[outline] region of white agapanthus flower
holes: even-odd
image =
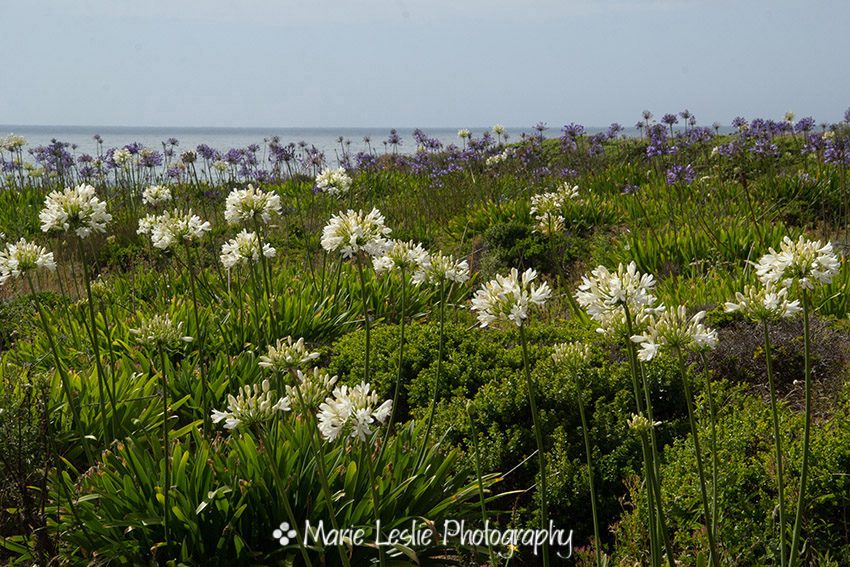
[[[493,133],[499,136],[503,135],[505,133],[506,129],[504,125],[500,124],[495,124],[492,128]]]
[[[136,340],[142,345],[155,350],[162,349],[175,349],[182,343],[187,343],[193,341],[192,337],[183,335],[183,322],[174,322],[169,315],[164,314],[162,315],[157,315],[142,320],[138,328],[130,329],[130,333],[136,336]]]
[[[839,262],[830,242],[822,245],[820,241],[810,241],[801,236],[796,242],[785,236],[778,252],[771,247],[768,253],[763,256],[756,265],[756,272],[760,280],[765,284],[777,284],[787,288],[796,283],[803,289],[812,289],[818,284],[829,284],[837,273],[839,268]]]
[[[549,192],[532,196],[531,201],[531,212],[537,222],[535,231],[548,235],[563,231],[565,219],[562,213],[565,205],[569,200],[579,199],[579,186],[573,186],[565,182],[559,188],[557,192]]]
[[[364,442],[372,433],[372,427],[374,423],[383,424],[392,413],[392,400],[387,400],[378,406],[379,398],[377,393],[372,390],[370,384],[363,382],[351,388],[345,385],[335,388],[332,395],[325,400],[319,407],[318,426],[323,437],[328,441],[332,442],[346,432],[352,438],[357,438]]]
[[[513,268],[507,276],[498,275],[476,292],[472,300],[472,309],[478,312],[478,319],[481,326],[485,327],[498,320],[510,321],[521,327],[529,314],[529,308],[533,305],[541,308],[551,296],[552,291],[547,283],[532,285],[537,276],[537,272],[529,268],[521,276],[517,269]]]
[[[268,243],[261,243],[256,233],[244,229],[233,239],[231,239],[222,245],[220,259],[225,268],[229,270],[240,264],[247,264],[258,261],[261,253],[265,258],[273,258],[276,254],[276,250]]]
[[[219,159],[212,162],[212,168],[220,173],[224,173],[229,167],[227,162],[223,160]]]
[[[45,199],[45,206],[40,213],[41,228],[43,232],[65,231],[74,231],[79,238],[86,238],[94,232],[105,232],[106,225],[112,220],[112,216],[106,210],[106,203],[100,200],[96,195],[95,188],[87,183],[71,188],[65,188],[63,192],[55,191],[51,192]]]
[[[428,262],[415,271],[412,278],[413,283],[418,284],[426,282],[437,285],[443,282],[465,283],[469,278],[469,267],[466,260],[456,260],[450,255],[445,255],[441,253],[436,253],[429,256]]]
[[[326,169],[317,175],[315,179],[316,188],[321,191],[338,196],[348,192],[352,184],[352,180],[342,166],[336,169]]]
[[[290,335],[282,339],[278,339],[274,345],[269,345],[266,355],[260,357],[259,366],[273,371],[283,373],[293,371],[304,367],[319,357],[321,353],[315,352],[310,352],[306,346],[303,337],[294,342]]]
[[[760,286],[745,286],[743,293],[736,292],[734,302],[725,302],[725,312],[735,312],[740,313],[749,319],[755,322],[770,321],[793,317],[801,311],[800,300],[788,301],[788,289],[784,287],[777,287],[774,283]]]
[[[460,129],[457,134],[460,139],[464,139],[465,140],[470,138],[471,136],[471,131],[468,129]]]
[[[158,206],[171,201],[172,197],[170,189],[166,186],[160,185],[151,185],[144,189],[142,193],[142,199],[144,203],[150,206]]]
[[[165,250],[176,244],[181,244],[185,242],[194,242],[200,240],[206,232],[210,231],[210,223],[202,220],[190,210],[185,213],[175,210],[171,212],[167,211],[153,220],[150,227],[150,235],[153,246],[159,249]],[[142,230],[141,223],[139,230]]]
[[[514,153],[513,148],[508,147],[501,152],[492,156],[488,157],[485,161],[485,166],[494,166],[505,161],[509,158],[513,157]]]
[[[655,427],[661,425],[660,421],[653,422],[643,415],[632,414],[632,416],[628,421],[628,425],[630,429],[640,434],[648,433]]]
[[[421,244],[412,242],[406,242],[399,240],[390,240],[384,254],[380,256],[374,256],[372,260],[374,269],[377,274],[381,274],[395,270],[400,270],[409,275],[415,274],[418,271],[427,270],[430,264],[430,258],[428,252],[423,248]]]
[[[572,371],[576,370],[587,364],[591,359],[591,350],[589,344],[582,342],[574,342],[572,343],[562,343],[554,345],[552,355],[553,362],[557,365]]]
[[[384,218],[378,209],[374,208],[365,216],[362,211],[349,210],[333,216],[323,230],[321,245],[327,252],[339,252],[346,259],[363,252],[373,256],[380,256],[386,251],[388,243],[386,237],[391,233],[391,229],[386,227]]]
[[[54,271],[56,266],[52,252],[48,252],[45,248],[34,243],[27,242],[23,237],[17,243],[7,242],[2,250],[0,248],[0,285],[12,278],[24,277],[40,269]]]
[[[277,412],[291,411],[290,401],[288,397],[279,398],[275,399],[276,394],[270,387],[269,380],[264,380],[261,384],[245,385],[238,392],[236,396],[228,395],[228,404],[227,411],[213,410],[211,415],[213,424],[224,421],[224,428],[232,430],[241,427],[248,427],[273,420],[281,414]]]
[[[27,140],[23,137],[14,133],[10,133],[9,135],[4,138],[0,138],[0,149],[5,149],[11,152],[15,152],[27,144]]]
[[[678,351],[696,351],[712,349],[716,347],[718,340],[716,330],[706,327],[702,322],[706,315],[705,311],[700,311],[688,319],[686,306],[680,306],[674,310],[668,310],[657,316],[653,317],[645,332],[631,337],[632,341],[640,345],[640,349],[637,356],[639,360],[649,361],[655,358],[660,348],[667,348]]]
[[[326,371],[314,366],[312,370],[305,372],[296,370],[296,384],[285,386],[287,397],[299,412],[313,412],[330,395],[338,379],[336,375],[332,376]]]
[[[627,307],[634,327],[633,331],[642,330],[649,322],[652,316],[664,311],[664,306],[655,306],[655,296],[651,293],[656,283],[652,274],[640,274],[635,263],[631,262],[627,267],[620,263],[616,272],[612,272],[602,265],[592,270],[590,276],[584,275],[575,295],[578,304],[585,309],[592,319],[600,324],[596,331],[603,333],[626,331],[625,311]]]
[[[128,149],[122,148],[118,148],[113,152],[112,159],[117,165],[122,166],[126,164],[132,159],[132,155]]]
[[[147,235],[151,234],[154,226],[159,220],[159,216],[155,213],[150,213],[139,219],[138,223],[137,234],[142,235]]]
[[[263,191],[250,185],[245,189],[233,189],[227,197],[225,205],[225,218],[227,222],[232,224],[249,223],[260,220],[265,223],[269,223],[273,215],[281,215],[280,197],[276,193]]]

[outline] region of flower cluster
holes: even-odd
[[[589,344],[582,342],[575,342],[573,343],[564,343],[556,344],[553,348],[552,359],[555,364],[571,372],[575,372],[588,364],[591,358],[591,350]]]
[[[30,243],[22,238],[17,243],[7,242],[4,249],[0,251],[0,285],[10,278],[16,278],[27,275],[39,269],[54,271],[56,266],[52,252],[48,252],[45,248],[34,243]]]
[[[351,388],[345,385],[335,388],[332,395],[325,400],[319,407],[318,424],[321,434],[328,441],[333,441],[346,431],[350,437],[365,441],[372,432],[371,424],[376,423],[383,424],[391,414],[392,408],[392,400],[387,400],[378,406],[379,398],[377,393],[372,390],[370,384],[363,382]]]
[[[680,306],[674,310],[667,310],[659,315],[653,317],[647,329],[644,333],[632,336],[631,340],[641,346],[637,358],[643,361],[649,361],[655,358],[661,346],[677,351],[711,349],[716,347],[718,340],[716,330],[705,327],[702,322],[706,315],[705,311],[700,311],[690,318],[687,317],[687,310],[685,306]]]
[[[225,218],[228,223],[235,224],[253,222],[260,219],[265,223],[269,223],[273,215],[281,215],[281,207],[280,198],[276,193],[262,191],[249,184],[246,189],[233,189],[227,197],[225,205]]]
[[[418,243],[406,242],[399,240],[393,240],[388,242],[387,247],[383,255],[373,257],[373,266],[376,273],[379,274],[397,269],[409,274],[427,270],[430,264],[430,260],[428,252]]]
[[[568,200],[577,199],[579,195],[578,186],[572,186],[565,182],[557,192],[549,192],[532,196],[531,201],[531,214],[535,216],[537,223],[535,230],[543,234],[550,235],[563,230],[565,220],[562,214],[563,208]]]
[[[112,220],[112,216],[106,211],[106,203],[97,198],[94,186],[84,184],[71,188],[65,188],[63,192],[55,191],[51,192],[45,199],[45,208],[39,213],[42,232],[63,231],[74,231],[79,238],[85,238],[94,232],[105,232],[106,224]]]
[[[260,254],[268,258],[276,256],[276,250],[268,243],[261,243],[256,233],[244,229],[233,239],[231,239],[222,245],[220,259],[225,268],[229,270],[240,264],[248,264],[251,262],[255,262],[260,259]]]
[[[632,414],[632,416],[628,421],[629,428],[639,434],[649,433],[654,427],[661,425],[660,421],[653,422],[643,415]]]
[[[166,212],[158,216],[149,215],[139,221],[138,234],[150,234],[151,240],[154,247],[164,250],[169,248],[176,243],[198,241],[210,228],[210,223],[202,220],[190,210],[186,213],[175,210],[171,212]]]
[[[172,199],[171,191],[168,187],[161,185],[150,185],[142,193],[142,199],[144,203],[150,206],[158,206],[171,201]]]
[[[634,329],[644,328],[649,322],[651,315],[664,311],[663,306],[655,306],[655,296],[651,293],[656,283],[652,274],[640,274],[635,263],[631,262],[627,267],[620,263],[616,272],[611,272],[604,266],[599,266],[592,271],[590,276],[582,276],[582,282],[575,295],[578,304],[585,309],[592,319],[601,325],[596,330],[601,333],[617,332],[621,333],[626,330],[626,310],[628,310]]]
[[[381,256],[387,248],[387,237],[392,230],[385,225],[385,219],[378,209],[373,208],[369,213],[364,215],[362,211],[349,210],[344,213],[333,215],[323,230],[321,245],[327,252],[339,252],[345,258],[349,258],[362,252],[375,256]]]
[[[433,284],[438,284],[442,282],[449,281],[457,283],[465,283],[469,278],[469,267],[466,260],[460,260],[456,261],[451,255],[444,255],[441,253],[435,253],[430,256],[427,265],[422,265],[414,274],[412,279],[413,283],[418,284],[426,282]]]
[[[515,267],[507,276],[498,275],[476,292],[472,300],[472,309],[478,312],[478,319],[481,326],[485,327],[498,320],[510,321],[520,327],[528,317],[528,310],[531,305],[542,307],[552,294],[551,288],[545,282],[539,285],[532,285],[538,274],[532,269],[526,270],[521,276]]]
[[[192,342],[192,337],[183,335],[183,322],[174,323],[168,315],[156,315],[150,318],[142,320],[138,329],[130,329],[131,333],[137,336],[137,342],[154,350],[163,349],[175,349],[183,342]]]
[[[777,320],[795,316],[801,309],[799,300],[788,301],[788,289],[783,287],[777,288],[774,283],[761,286],[745,286],[743,293],[736,292],[734,302],[725,302],[725,312],[736,312],[740,313],[749,319],[756,322]]]
[[[307,349],[303,337],[294,342],[291,336],[288,336],[283,339],[278,339],[275,345],[269,345],[268,350],[266,355],[260,357],[259,366],[273,371],[283,373],[293,371],[302,368],[320,356],[319,352],[311,352]]]
[[[343,167],[335,169],[326,169],[316,176],[315,183],[318,190],[334,195],[341,195],[348,192],[352,183],[352,179],[348,175]]]
[[[829,284],[838,271],[839,263],[830,242],[822,246],[821,241],[810,241],[801,236],[796,242],[785,236],[778,252],[771,247],[768,254],[763,256],[756,265],[756,272],[761,281],[765,284],[779,284],[786,288],[798,283],[802,289],[813,289],[817,283]]]
[[[315,366],[312,370],[305,372],[296,370],[296,384],[285,386],[287,397],[291,401],[292,405],[302,412],[312,412],[328,397],[339,378]]]
[[[270,389],[269,380],[265,380],[260,384],[244,385],[236,396],[228,395],[228,404],[227,411],[212,410],[212,423],[224,422],[225,429],[234,429],[242,426],[247,427],[272,420],[281,412],[290,410],[290,401],[286,397],[275,400],[275,392]]]

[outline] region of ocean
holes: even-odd
[[[369,149],[363,137],[371,137],[371,148],[378,153],[384,153],[384,143],[390,132],[389,128],[257,128],[190,127],[66,126],[28,125],[0,125],[0,137],[12,133],[22,136],[27,140],[28,148],[49,144],[53,139],[75,145],[74,154],[79,155],[85,153],[96,155],[98,146],[92,136],[99,134],[103,140],[103,150],[136,142],[161,151],[163,142],[174,137],[179,141],[178,150],[193,149],[202,143],[221,151],[226,151],[231,148],[243,148],[256,143],[261,146],[273,136],[279,136],[283,144],[305,142],[308,146],[314,146],[325,153],[327,159],[333,163],[335,155],[342,152],[338,137],[343,137],[343,143],[349,140],[348,150],[352,153]],[[457,135],[458,128],[421,128],[428,136],[439,139],[444,145],[452,144],[463,145]],[[399,152],[412,153],[417,149],[412,134],[414,128],[396,128],[403,143],[398,148]],[[531,126],[524,128],[513,127],[505,128],[510,142],[519,140],[522,133],[536,132]],[[544,132],[545,137],[558,137],[561,133],[559,127],[552,127]],[[480,137],[489,127],[469,128],[474,137]],[[588,134],[604,131],[608,128],[587,128]],[[624,135],[636,135],[637,131],[633,128],[625,128]]]

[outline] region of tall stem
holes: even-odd
[[[423,460],[428,444],[435,414],[436,405],[439,395],[444,345],[445,300],[445,280],[441,278],[440,283],[439,333],[437,370],[436,374],[433,394],[430,407],[426,430],[418,461],[421,464]]]
[[[598,517],[597,513],[594,477],[591,447],[585,412],[583,394],[579,400],[579,409],[585,446],[588,478],[591,500],[591,504],[595,542],[594,543],[595,558],[597,567],[601,567],[601,547],[602,543],[600,538]]]
[[[767,319],[762,321],[765,350],[765,354],[768,380],[770,392],[770,398],[773,421],[773,430],[774,436],[777,473],[777,479],[779,514],[780,558],[782,567],[786,565],[786,530],[784,506],[784,475],[781,444],[780,427],[776,392],[772,361],[771,344]]]
[[[113,429],[110,434],[107,422],[104,395],[104,388],[105,376],[100,355],[98,333],[94,308],[93,298],[91,288],[91,281],[88,264],[82,239],[78,239],[80,258],[83,266],[84,280],[86,289],[89,318],[90,336],[93,348],[95,360],[98,381],[99,401],[101,417],[104,435],[107,442],[109,436],[114,438],[117,433],[117,414],[114,393],[107,388],[107,392],[109,396],[112,408],[112,415]],[[113,374],[113,390],[114,388],[114,372]]]
[[[478,441],[478,434],[469,407],[469,402],[466,407],[466,411],[470,424],[474,450],[474,458],[477,484],[482,522],[482,526],[487,526],[487,514],[485,500],[485,494],[483,484],[483,478],[480,457],[480,451]],[[487,543],[488,553],[491,567],[496,567],[498,564],[491,544],[488,538]]]
[[[168,436],[168,401],[166,365],[166,354],[161,346],[159,350],[161,365],[162,406],[163,414],[163,427],[162,431],[163,437],[164,465],[163,493],[164,501],[163,519],[164,535],[164,541],[167,547],[169,543],[169,497],[171,477],[170,472],[170,448]]]
[[[540,477],[541,513],[541,528],[544,532],[548,530],[548,498],[546,469],[545,448],[543,443],[542,428],[537,408],[535,386],[531,376],[526,334],[524,324],[519,326],[524,371],[537,447]],[[550,563],[548,537],[543,544],[543,561],[544,567],[548,567]]]
[[[380,513],[379,506],[380,502],[376,486],[376,476],[373,462],[371,452],[368,444],[364,443],[363,448],[364,457],[367,463],[370,482],[370,489],[373,506],[374,516],[376,523],[376,531],[380,523]],[[379,562],[382,567],[385,565],[385,556],[383,546],[378,545],[379,558]],[[375,535],[376,538],[381,537],[378,531]]]
[[[204,424],[204,430],[207,434],[211,433],[210,413],[207,401],[207,391],[206,360],[204,352],[204,341],[205,335],[202,331],[200,323],[194,268],[192,260],[191,247],[188,241],[184,240],[184,246],[187,258],[187,265],[189,273],[190,287],[193,304],[193,314],[196,336],[198,336],[198,351],[201,362],[201,371],[202,405]]]
[[[388,441],[394,423],[395,415],[397,409],[403,369],[405,338],[405,302],[406,296],[407,278],[405,268],[400,268],[402,282],[401,295],[400,322],[400,329],[399,350],[398,365],[391,413],[380,451],[382,452]]]
[[[797,505],[791,545],[791,553],[788,565],[792,567],[796,566],[799,555],[800,539],[803,512],[805,507],[810,446],[810,436],[812,405],[811,364],[810,341],[809,314],[810,309],[808,292],[803,288],[802,293],[803,314],[804,347],[805,413],[803,451],[803,457]]]
[[[364,260],[361,256],[356,259],[361,289],[361,294],[363,306],[363,310],[365,337],[364,370],[364,379],[369,382],[371,377],[370,358],[370,331],[369,308],[369,296],[365,281],[365,277],[363,267]]]
[[[712,516],[711,515],[707,493],[702,455],[697,427],[693,409],[693,397],[691,392],[687,370],[683,354],[681,349],[676,349],[680,373],[681,373],[689,420],[696,456],[697,468],[700,484],[700,490],[703,508],[704,520],[708,537],[712,563],[715,567],[719,567],[719,558],[715,541]]]
[[[706,385],[706,392],[708,397],[710,421],[711,421],[711,431],[710,448],[712,456],[712,505],[711,509],[712,517],[712,526],[716,538],[719,532],[718,523],[718,478],[719,470],[717,450],[717,434],[716,427],[717,421],[716,410],[711,379],[709,373],[707,360],[704,352],[700,352],[700,356],[703,368],[704,378]]]

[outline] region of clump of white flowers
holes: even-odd
[[[448,281],[462,284],[469,279],[469,267],[466,260],[456,260],[450,255],[445,255],[441,253],[436,253],[429,256],[427,264],[422,264],[412,277],[412,282],[416,284],[427,282],[431,284],[437,284]]]
[[[343,167],[335,169],[326,169],[317,175],[315,180],[316,188],[321,191],[337,196],[347,193],[351,187],[352,181]]]
[[[35,271],[41,269],[52,271],[56,269],[53,253],[48,251],[42,246],[28,242],[22,237],[17,243],[7,242],[0,252],[0,284],[4,283],[11,278],[25,277]]]
[[[270,258],[276,256],[276,250],[268,243],[261,243],[256,233],[243,229],[236,237],[224,243],[221,250],[220,259],[225,268],[229,270],[240,264],[247,264],[258,261],[261,253],[264,257]]]
[[[418,243],[406,242],[399,240],[393,240],[389,242],[383,255],[373,257],[373,266],[376,273],[380,274],[394,270],[401,270],[408,274],[412,274],[421,271],[427,270],[430,264],[430,258],[428,252]]]
[[[725,312],[737,312],[755,322],[770,321],[793,317],[801,311],[800,300],[788,301],[788,289],[783,287],[778,288],[773,283],[761,286],[745,286],[743,293],[736,292],[734,302],[725,302]]]
[[[272,192],[265,192],[249,184],[246,189],[233,189],[227,197],[225,205],[225,218],[228,223],[235,224],[254,222],[258,220],[269,223],[273,215],[281,215],[281,209],[280,196]]]
[[[485,327],[498,320],[510,321],[521,327],[528,316],[529,307],[533,305],[541,308],[551,296],[552,290],[546,282],[538,285],[531,285],[537,277],[537,272],[530,268],[520,275],[517,269],[513,268],[507,276],[498,275],[476,292],[472,300],[472,309],[478,312],[478,319],[481,326]]]
[[[632,414],[632,416],[628,421],[629,428],[639,434],[649,433],[655,426],[661,425],[660,421],[653,422],[643,415]]]
[[[370,384],[363,382],[351,388],[345,385],[335,388],[332,395],[325,400],[319,407],[318,426],[323,437],[328,441],[333,441],[345,433],[352,438],[357,438],[364,442],[372,432],[372,423],[383,424],[392,413],[392,400],[387,400],[379,405],[379,397],[371,388]]]
[[[116,165],[122,166],[126,164],[132,159],[132,155],[128,149],[124,148],[118,148],[112,153],[112,158]]]
[[[130,329],[130,333],[136,335],[137,340],[140,344],[153,350],[166,349],[175,349],[182,343],[192,342],[192,337],[183,335],[183,322],[173,322],[169,315],[162,315],[156,315],[141,321],[139,328],[134,329]]]
[[[164,250],[177,243],[198,241],[204,234],[210,230],[210,223],[202,220],[190,210],[186,213],[175,210],[171,212],[166,212],[149,220],[147,217],[141,221],[137,232],[141,234],[149,233],[154,247]]]
[[[579,190],[578,186],[572,186],[564,182],[557,192],[549,192],[532,196],[531,201],[531,214],[535,216],[537,223],[535,230],[543,234],[550,235],[563,230],[565,220],[562,214],[564,207],[568,200],[579,198]]]
[[[386,237],[392,232],[385,224],[385,219],[378,209],[374,208],[365,216],[362,211],[349,210],[332,216],[328,223],[324,228],[321,240],[322,247],[329,252],[339,252],[345,258],[349,258],[363,252],[373,256],[381,256],[385,251],[388,244]]]
[[[171,191],[167,186],[159,185],[151,185],[144,189],[142,193],[142,199],[145,204],[155,207],[170,202],[172,199]]]
[[[616,272],[611,272],[604,266],[598,266],[589,275],[582,276],[582,283],[578,288],[575,295],[578,304],[583,307],[593,320],[600,324],[596,331],[601,333],[622,332],[626,331],[626,310],[628,310],[634,329],[643,329],[650,322],[650,316],[663,312],[664,306],[655,306],[655,296],[651,293],[656,283],[652,274],[640,274],[635,263],[631,262],[627,267],[620,263]]]
[[[459,130],[458,131],[457,136],[461,139],[465,140],[470,138],[471,136],[471,131],[468,129],[461,129]]]
[[[85,238],[95,232],[105,232],[106,225],[112,220],[112,216],[106,210],[106,203],[100,200],[96,195],[95,188],[87,183],[71,188],[66,188],[62,191],[53,191],[45,199],[45,206],[40,213],[41,228],[43,232],[65,231],[74,231],[79,238]]]
[[[239,391],[236,396],[228,395],[228,404],[227,411],[213,410],[211,414],[213,423],[224,421],[224,428],[230,430],[241,427],[247,427],[273,420],[278,416],[278,412],[290,411],[290,401],[287,397],[275,399],[276,394],[270,387],[269,380],[264,380],[261,384],[245,385]]]
[[[494,166],[507,160],[508,158],[513,157],[514,153],[512,148],[506,148],[501,152],[488,157],[485,161],[485,166]]]
[[[813,289],[816,284],[829,284],[838,271],[839,267],[839,262],[830,243],[823,244],[819,241],[810,241],[801,236],[796,242],[785,236],[778,252],[771,247],[768,254],[763,256],[756,265],[756,272],[760,280],[765,284],[778,284],[784,287],[789,287],[793,284],[799,284],[802,289]]]
[[[286,384],[285,389],[287,397],[300,412],[313,412],[330,394],[338,379],[336,375],[332,376],[327,372],[315,366],[312,370],[305,372],[301,370],[296,370],[296,383],[292,385]]]
[[[589,344],[582,342],[576,342],[572,343],[564,343],[556,344],[553,348],[552,358],[554,363],[563,368],[572,372],[579,370],[590,362],[591,358],[591,350]]]
[[[8,151],[13,152],[20,150],[28,142],[25,138],[19,135],[12,133],[3,138],[0,138],[0,149],[4,149]]]
[[[640,349],[637,356],[639,360],[650,361],[656,356],[660,348],[664,347],[677,351],[698,351],[716,348],[718,340],[716,330],[706,327],[702,322],[706,315],[705,311],[700,311],[688,319],[686,306],[680,305],[676,310],[667,310],[661,314],[653,317],[645,332],[631,337],[632,341],[640,345]]]
[[[492,128],[493,133],[497,135],[498,136],[500,136],[504,134],[506,130],[505,126],[501,124],[495,124]]]
[[[283,339],[278,339],[274,345],[269,345],[266,355],[260,357],[259,366],[280,373],[294,371],[305,366],[320,356],[319,352],[310,352],[306,346],[303,337],[294,342],[291,336],[288,336]]]

